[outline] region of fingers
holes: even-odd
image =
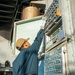
[[[40,26],[42,30],[43,28],[44,30],[44,26]]]

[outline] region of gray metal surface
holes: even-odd
[[[65,64],[66,69],[64,71],[66,72],[62,75],[75,75],[75,19],[74,15],[75,17],[75,12],[74,7],[75,9],[75,3],[74,5],[75,1],[73,0],[74,1],[70,0],[59,0],[59,7],[58,7],[60,10],[62,18],[62,22],[64,34],[67,39],[65,44],[67,45],[65,45],[66,49],[65,54],[66,66]],[[52,49],[57,47],[56,46],[56,45],[54,45],[52,42],[47,45],[51,44],[49,45],[51,45],[49,49],[48,50],[52,48]],[[49,29],[48,26],[47,24],[46,29],[47,27],[46,32],[47,30],[48,29],[48,31],[52,29]],[[64,43],[61,43],[62,39],[60,42],[59,40],[59,44],[60,43],[62,44]],[[58,42],[57,42],[54,44],[57,44]],[[49,21],[51,20],[49,19],[48,19]],[[54,30],[52,28],[53,32]],[[48,24],[50,23],[46,23]],[[63,34],[59,34],[61,35]],[[54,37],[53,35],[52,37]],[[58,36],[60,37],[62,36]],[[56,35],[57,37],[57,34]]]
[[[64,22],[63,21],[64,27],[64,28],[67,38],[70,38],[70,40],[71,41],[67,42],[67,66],[66,64],[67,69],[65,70],[67,70],[67,74],[65,75],[75,75],[75,48],[74,39],[74,34],[73,36],[74,32],[73,28],[74,30],[73,26],[73,22],[72,13],[74,9],[74,7],[71,12],[71,7],[72,3],[71,5],[72,0],[60,0],[59,2],[61,3],[59,4],[60,6],[61,11]]]
[[[65,68],[64,63],[65,65],[64,57],[64,53],[63,49],[64,51],[63,47],[59,47],[61,48],[54,48],[56,49],[49,51],[50,52],[46,53],[45,58],[45,66],[44,64],[45,71],[45,75],[64,75],[64,70]]]
[[[74,11],[75,7],[75,0],[70,0],[71,10],[72,16],[72,20],[73,24],[72,24],[74,27],[73,26],[74,30],[74,36],[75,36],[75,9]]]

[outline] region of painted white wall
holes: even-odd
[[[0,32],[0,63],[4,64],[6,60],[10,61],[10,62],[12,66],[12,62],[14,58],[14,56],[12,54],[12,50],[10,44],[10,31],[6,31],[2,30]]]

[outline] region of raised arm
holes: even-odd
[[[38,53],[42,40],[45,33],[44,30],[44,28],[41,28],[37,34],[37,35],[31,47],[32,50],[30,51],[37,52]]]

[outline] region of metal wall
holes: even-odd
[[[48,9],[51,4],[53,0],[45,0],[46,4],[46,11]]]
[[[71,10],[72,15],[72,19],[73,25],[72,23],[74,30],[74,41],[75,39],[75,9],[74,11],[75,7],[75,0],[70,0]]]
[[[75,30],[75,15],[74,17],[75,13],[75,9],[74,11],[75,3],[74,5],[75,1],[73,0],[58,0],[60,1],[60,5],[59,3],[61,11],[63,19],[64,28],[66,36],[68,40],[67,45],[66,43],[67,50],[66,48],[67,60],[67,66],[66,64],[67,70],[67,75],[75,75],[75,47],[74,36],[75,32],[74,34]]]
[[[59,2],[59,7],[58,8],[60,11],[62,19],[62,23],[63,31],[65,34],[66,41],[65,46],[66,50],[65,48],[65,56],[64,54],[65,58],[65,73],[62,75],[75,75],[75,15],[74,17],[75,13],[75,9],[74,11],[75,3],[74,5],[75,1],[73,0],[58,0]],[[48,29],[48,33],[50,31],[52,31],[53,30],[51,28],[47,27],[48,26],[52,25],[50,23],[47,23],[46,26],[47,29],[46,30]],[[49,50],[54,47],[55,47],[56,49],[57,45],[56,47],[54,46],[54,44],[58,44],[56,40],[56,42],[53,44],[52,45],[48,44],[50,45],[50,49]],[[48,15],[48,17],[49,18],[52,16],[49,16],[51,14],[49,13],[48,12],[51,10],[49,9],[47,13],[46,15]],[[51,35],[53,33],[51,32],[50,36],[49,34],[48,36],[50,37]],[[58,42],[62,44],[61,42],[63,41],[61,40]],[[60,38],[58,37],[62,38],[60,37],[62,34],[61,32],[60,36],[57,37]],[[50,20],[48,19],[48,22],[50,22]],[[55,35],[51,36],[53,37],[55,37]],[[53,43],[53,40],[51,40],[52,42]],[[55,1],[57,0],[52,0]],[[56,34],[57,36],[57,33]]]

